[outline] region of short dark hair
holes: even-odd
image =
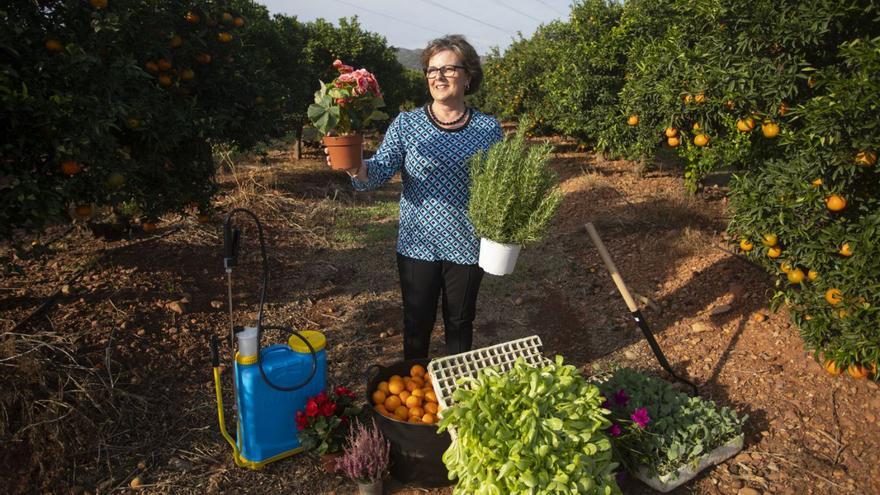
[[[462,61],[470,76],[470,81],[465,94],[472,94],[478,91],[483,79],[483,73],[479,56],[473,46],[461,35],[448,35],[443,37],[432,40],[422,52],[421,57],[421,62],[423,70],[426,70],[430,59],[436,54],[442,51],[449,50],[453,51]]]

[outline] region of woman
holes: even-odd
[[[474,49],[462,36],[452,35],[432,41],[423,51],[421,61],[433,101],[422,108],[399,114],[390,125],[376,154],[348,172],[355,190],[366,191],[380,187],[400,171],[404,190],[400,202],[400,224],[397,248],[397,260],[404,307],[404,359],[428,357],[430,337],[436,318],[437,302],[441,295],[447,354],[465,352],[471,348],[477,296],[483,272],[478,265],[479,240],[467,215],[469,192],[468,158],[503,138],[501,128],[495,119],[465,105],[465,95],[478,91],[483,76],[478,55]]]

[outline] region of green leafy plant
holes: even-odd
[[[690,397],[674,389],[668,382],[625,368],[620,368],[614,372],[610,379],[598,386],[606,400],[603,405],[610,413],[612,424],[608,431],[612,439],[616,456],[630,472],[644,466],[653,476],[672,474],[679,468],[723,445],[741,434],[747,416],[737,416],[731,408],[717,406],[714,402],[697,397]]]
[[[454,426],[457,435],[443,457],[451,478],[458,478],[455,493],[501,494],[516,493],[578,493],[611,495],[620,493],[613,471],[617,465],[611,459],[611,443],[602,430],[610,424],[600,407],[601,400],[597,386],[586,382],[575,367],[563,364],[562,357],[557,357],[555,362],[541,367],[529,366],[521,358],[508,373],[501,373],[492,368],[482,370],[476,377],[463,378],[453,395],[455,404],[444,411],[440,423],[440,431]]]
[[[333,65],[340,73],[329,85],[320,80],[320,88],[315,94],[315,101],[308,109],[308,116],[316,129],[324,135],[334,131],[340,134],[351,134],[365,129],[371,122],[388,119],[388,115],[378,110],[385,105],[378,83],[374,75],[364,69],[355,70],[337,59]]]
[[[525,141],[526,125],[521,121],[519,128],[515,135],[495,144],[487,151],[477,153],[469,160],[471,181],[470,192],[469,216],[479,236],[496,242],[522,245],[540,240],[562,199],[562,195],[557,186],[557,176],[547,167],[552,148],[548,143],[532,146]]]

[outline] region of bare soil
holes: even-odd
[[[545,241],[524,249],[514,275],[483,279],[473,346],[481,347],[535,334],[542,338],[547,356],[559,354],[588,373],[616,363],[663,375],[582,227],[594,221],[628,285],[641,297],[643,313],[674,367],[700,384],[700,394],[749,415],[744,451],[673,493],[725,494],[732,493],[880,493],[880,396],[876,383],[827,374],[803,348],[797,330],[784,311],[773,313],[766,307],[772,284],[766,273],[730,251],[723,232],[726,223],[724,194],[687,195],[678,169],[658,162],[641,174],[634,164],[576,151],[575,144],[557,138],[554,164],[567,197]],[[142,493],[355,493],[354,485],[342,477],[323,474],[316,460],[303,454],[254,472],[233,466],[229,449],[219,435],[208,345],[212,334],[224,341],[223,356],[228,362],[228,311],[221,255],[221,219],[199,225],[192,216],[166,216],[158,232],[112,241],[96,239],[88,229],[53,228],[33,239],[18,239],[23,251],[6,246],[0,291],[0,375],[4,383],[0,397],[0,476],[11,493],[121,493],[138,476]],[[312,148],[299,162],[283,147],[260,160],[245,160],[221,178],[222,192],[215,203],[220,212],[239,205],[255,209],[265,224],[271,274],[265,323],[322,330],[328,337],[329,381],[364,394],[364,371],[371,363],[389,364],[402,358],[402,316],[395,262],[396,218],[387,208],[401,193],[398,180],[379,192],[353,193],[344,174],[329,171]],[[259,273],[254,228],[245,227],[242,265],[234,274],[235,315],[240,323],[255,314]],[[451,493],[451,489],[423,490],[393,484],[388,493]],[[442,355],[442,323],[438,322],[431,351]],[[653,493],[636,481],[626,481],[624,493]],[[58,297],[23,325],[11,330],[54,294]],[[225,373],[226,400],[231,402],[231,383]]]

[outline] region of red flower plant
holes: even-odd
[[[343,428],[350,423],[350,418],[361,413],[361,408],[354,404],[354,394],[344,387],[340,386],[331,393],[322,392],[308,399],[304,410],[298,411],[295,416],[295,421],[301,445],[307,450],[313,450],[320,454],[341,451],[345,440],[345,432]]]

